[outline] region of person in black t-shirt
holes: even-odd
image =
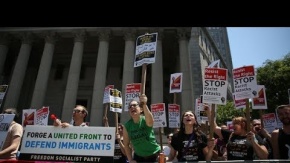
[[[189,162],[202,161],[207,160],[205,161],[210,161],[212,156],[212,152],[214,147],[214,139],[211,139],[209,142],[206,135],[200,131],[198,122],[196,121],[196,117],[194,113],[191,111],[187,111],[183,113],[181,120],[181,124],[179,132],[175,133],[172,138],[171,143],[171,148],[170,152],[169,157],[166,157],[168,161],[172,161],[175,157],[178,151],[178,153],[177,158],[179,162],[183,162],[185,161]]]
[[[271,135],[271,139],[273,150],[273,155],[274,159],[290,159],[290,105],[281,105],[276,108],[276,109],[278,116],[278,117],[283,124],[283,128],[278,129],[273,131]]]
[[[227,142],[227,160],[253,160],[257,158],[260,159],[267,159],[268,157],[268,151],[263,142],[260,136],[259,136],[251,131],[247,132],[246,130],[248,125],[247,122],[246,118],[242,117],[235,117],[232,121],[234,129],[233,130],[235,131],[226,130],[222,129],[214,122],[215,127],[214,128],[214,132],[222,139],[226,142]],[[210,121],[211,115],[209,107],[205,104],[204,108],[207,114],[208,118],[209,122]]]

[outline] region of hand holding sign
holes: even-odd
[[[148,100],[147,96],[145,94],[141,94],[143,95],[140,95],[139,99],[140,103],[141,108],[142,106],[147,104],[147,100]]]

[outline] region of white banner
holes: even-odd
[[[9,127],[15,116],[15,114],[0,114],[0,150],[2,150],[2,148],[6,139],[8,132]]]
[[[151,110],[154,120],[153,128],[163,127],[167,127],[166,115],[165,110],[165,103],[159,103],[155,104],[151,104]]]
[[[157,46],[157,41],[158,33],[150,33],[152,34],[147,34],[139,36],[136,41],[136,49],[135,54],[134,67],[138,67],[143,65],[144,63],[148,64],[155,63],[155,58]]]
[[[168,104],[168,114],[169,124],[169,128],[179,128],[180,126],[180,105],[176,104]]]
[[[20,160],[43,160],[44,157],[40,155],[46,155],[46,161],[57,161],[88,162],[100,162],[101,157],[97,156],[114,156],[115,142],[115,127],[69,127],[65,128],[52,126],[41,126],[33,125],[35,126],[28,125],[26,127],[21,146],[20,155]]]

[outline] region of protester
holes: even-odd
[[[184,112],[181,119],[182,121],[179,132],[174,134],[171,141],[171,147],[169,158],[168,156],[167,161],[172,161],[176,156],[177,154],[177,159],[179,162],[190,161],[210,161],[212,156],[214,145],[214,138],[207,142],[207,136],[202,132],[201,131],[195,115],[192,111],[187,111],[185,112]]]
[[[227,160],[226,142],[223,139],[219,138],[214,132],[215,141],[215,145],[216,143],[214,150],[215,152],[216,150],[216,154],[214,151],[212,159],[212,160],[217,161],[223,161]],[[228,130],[228,129],[227,125],[223,124],[219,127],[221,127],[221,129]]]
[[[143,162],[156,162],[161,149],[159,145],[156,140],[153,128],[154,119],[152,114],[149,109],[147,105],[147,98],[145,94],[142,94],[139,98],[140,103],[134,100],[129,103],[129,112],[131,119],[126,122],[124,126],[123,135],[124,144],[127,158],[130,163]],[[130,148],[130,141],[134,150],[134,154],[132,158],[132,148]],[[141,108],[143,109],[143,114],[141,109]]]
[[[268,151],[263,142],[260,136],[259,136],[251,131],[247,132],[247,125],[251,125],[246,123],[247,122],[246,118],[242,117],[234,117],[232,121],[233,125],[233,131],[226,130],[222,129],[218,126],[217,125],[215,121],[214,122],[214,131],[218,136],[220,138],[227,142],[227,160],[252,160],[257,158],[258,159],[267,159],[268,157]],[[205,105],[204,108],[210,122],[211,114],[208,105]]]
[[[174,133],[169,133],[167,136],[167,146],[163,146],[163,152],[166,157],[168,157],[170,153],[171,146],[171,142],[173,134]]]
[[[85,118],[87,117],[88,113],[87,109],[85,109],[87,108],[81,105],[76,105],[76,106],[73,110],[73,123],[72,125],[66,122],[61,123],[59,124],[55,119],[53,125],[56,126],[68,127],[69,126],[74,126],[87,127],[87,124],[85,122]]]
[[[252,132],[260,136],[264,142],[265,145],[269,153],[268,159],[273,159],[273,155],[271,143],[271,136],[268,132],[263,126],[262,128],[261,121],[260,119],[255,119],[253,120],[252,121]]]
[[[276,108],[276,109],[278,117],[282,123],[283,124],[283,128],[279,128],[279,129],[273,131],[271,135],[271,139],[273,150],[273,155],[274,159],[290,159],[290,105],[281,105]]]
[[[23,135],[23,127],[17,122],[19,117],[19,115],[16,109],[14,108],[8,108],[4,110],[2,114],[15,114],[15,115],[14,119],[9,126],[7,133],[7,135],[4,143],[0,152],[0,160],[17,160],[17,154],[19,147],[21,143],[21,139]]]
[[[120,123],[119,122],[117,128],[118,132],[116,132],[115,146],[114,155],[114,163],[127,163],[127,159],[125,149],[123,142],[123,130],[124,126]],[[103,117],[103,122],[105,126],[105,127],[109,127],[108,119],[107,117]]]

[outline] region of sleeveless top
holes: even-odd
[[[128,133],[129,138],[132,143],[134,150],[135,153],[139,156],[144,157],[152,155],[161,150],[160,146],[159,145],[156,140],[154,132],[153,127],[149,127],[146,125],[145,116],[140,116],[140,119],[138,123],[134,123],[133,119],[131,119],[127,122],[124,125]]]
[[[278,140],[278,144],[279,148],[280,159],[290,159],[290,134],[286,134],[282,129],[283,128],[279,128]]]

